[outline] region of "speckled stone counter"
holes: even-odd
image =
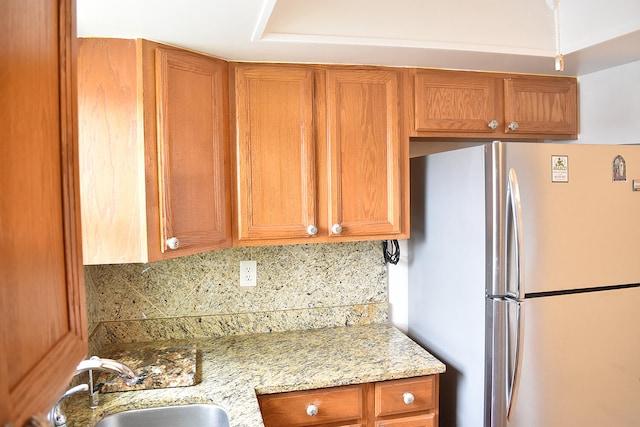
[[[266,394],[388,380],[441,373],[445,371],[444,365],[390,324],[380,323],[367,325],[223,337],[188,341],[197,344],[201,381],[195,386],[102,394],[99,408],[92,410],[87,407],[88,397],[80,395],[71,397],[66,408],[70,427],[92,427],[104,416],[130,409],[193,403],[213,403],[228,410],[231,427],[259,427],[263,426],[256,394]],[[173,345],[185,345],[186,341],[171,341]]]

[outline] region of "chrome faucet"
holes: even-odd
[[[75,375],[88,371],[98,370],[101,371],[106,371],[118,374],[125,382],[129,387],[137,384],[140,378],[135,374],[131,368],[120,362],[111,359],[101,358],[94,356],[89,359],[84,360],[79,363],[76,369]]]
[[[60,406],[64,399],[79,392],[88,391],[92,402],[91,407],[96,407],[98,403],[98,392],[94,389],[92,370],[112,372],[119,375],[125,382],[129,386],[136,385],[140,380],[133,370],[123,363],[110,359],[94,356],[89,359],[81,361],[77,366],[74,376],[84,372],[89,372],[89,384],[83,384],[73,387],[66,391],[50,411],[47,418],[52,425],[58,427],[66,426],[67,419]]]

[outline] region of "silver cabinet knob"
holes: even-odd
[[[168,248],[173,250],[178,249],[179,245],[179,241],[178,238],[174,237],[172,237],[166,240],[166,244]]]
[[[405,392],[403,395],[403,399],[404,403],[408,405],[413,403],[415,399],[413,394],[409,392]]]
[[[311,404],[307,406],[306,411],[307,415],[310,416],[314,416],[318,414],[318,407],[315,405]]]
[[[508,127],[511,131],[516,131],[518,128],[519,127],[518,122],[514,122],[516,121],[512,122],[511,122]]]
[[[492,129],[493,130],[497,129],[499,125],[499,122],[496,120],[492,120],[488,123],[488,127]]]
[[[331,228],[332,233],[335,234],[340,234],[342,231],[342,227],[341,225],[336,223],[337,224],[333,224],[333,225]]]
[[[318,230],[316,226],[312,224],[307,227],[307,232],[309,235],[313,235],[317,234]]]

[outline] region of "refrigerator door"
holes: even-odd
[[[504,153],[498,157],[503,172],[499,175],[505,180],[511,168],[517,173],[522,211],[524,242],[524,279],[526,295],[538,293],[587,288],[640,282],[640,263],[637,258],[640,251],[640,191],[633,191],[633,180],[640,180],[640,146],[519,143],[493,143],[490,148]],[[505,197],[497,194],[494,204],[506,203]],[[505,289],[492,289],[494,294],[504,293]]]
[[[640,425],[640,334],[638,330],[640,323],[640,287],[526,299],[524,303],[526,314],[524,329],[524,352],[522,362],[522,374],[518,395],[508,427],[535,427],[600,426],[633,427]]]

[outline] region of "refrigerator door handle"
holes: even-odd
[[[522,210],[518,180],[515,170],[511,168],[508,175],[508,200],[510,204],[513,219],[513,223],[515,242],[516,274],[517,287],[514,294],[508,294],[519,301],[525,296],[524,263],[524,256],[522,216]]]
[[[522,358],[524,347],[524,303],[519,301],[513,301],[516,305],[516,324],[517,322],[515,352],[513,366],[513,370],[509,376],[511,380],[507,397],[507,420],[510,421],[516,407],[522,369]]]

